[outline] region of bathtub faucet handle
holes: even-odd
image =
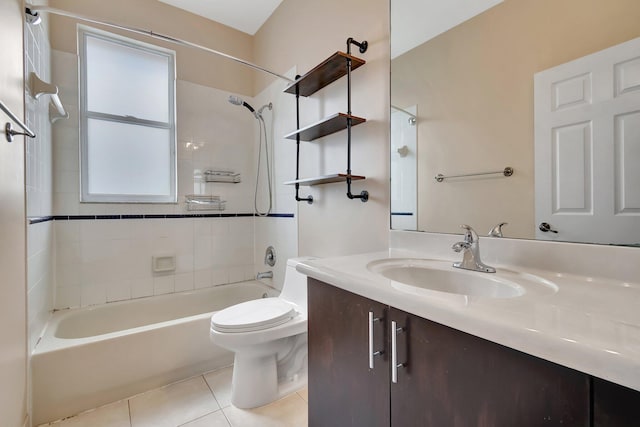
[[[275,265],[276,261],[276,254],[274,246],[270,246],[266,249],[264,263],[269,266],[272,267]]]

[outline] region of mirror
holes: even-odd
[[[638,0],[606,2],[599,0],[459,0],[443,2],[436,0],[391,0],[391,224],[393,229],[461,234],[459,224],[470,224],[482,236],[499,223],[508,223],[502,229],[503,237],[637,246],[640,242],[640,103],[640,11]],[[512,168],[513,174],[506,177],[505,168]]]

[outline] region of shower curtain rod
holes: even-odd
[[[290,83],[296,82],[294,80],[247,61],[224,53],[201,45],[148,30],[116,24],[87,17],[82,15],[76,14],[59,9],[43,6],[37,6],[26,4],[27,14],[32,16],[39,11],[51,13],[92,23],[119,29],[147,36],[168,42],[180,45],[203,50],[239,63],[259,71],[261,71],[284,80]]]
[[[412,118],[416,119],[417,118],[415,115],[404,109],[396,106],[395,105],[391,105],[391,108],[404,113],[408,115]]]

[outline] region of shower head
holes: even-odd
[[[240,98],[236,96],[230,95],[228,99],[228,101],[232,104],[242,106],[244,101]]]
[[[271,102],[262,106],[256,111],[251,105],[247,103],[241,98],[237,96],[230,95],[228,99],[229,102],[234,105],[243,106],[247,108],[251,112],[252,112],[256,119],[262,119],[262,113],[265,108],[272,110],[273,106]]]
[[[269,109],[267,110],[272,110],[273,108],[273,106],[271,102],[268,103],[259,108],[255,114],[257,115],[255,116],[262,116],[262,113],[265,108]]]
[[[229,95],[228,101],[232,104],[245,107],[255,115],[255,109],[249,104],[245,102],[242,98],[235,96],[231,95],[230,97]]]
[[[32,25],[37,25],[41,23],[42,19],[38,12],[36,11],[32,11],[29,7],[25,8],[25,18],[26,22]]]

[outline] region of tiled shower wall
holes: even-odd
[[[247,110],[227,103],[228,92],[181,81],[177,82],[178,173],[178,204],[88,204],[79,202],[79,165],[77,55],[53,50],[53,76],[60,87],[60,95],[71,117],[54,125],[53,139],[55,243],[56,255],[55,308],[78,307],[201,288],[250,279],[266,268],[262,263],[264,250],[268,245],[275,245],[280,261],[274,269],[273,285],[279,287],[282,283],[286,258],[297,255],[297,223],[293,215],[296,209],[295,202],[279,202],[290,189],[281,185],[282,180],[274,181],[274,213],[286,215],[268,218],[253,218],[256,159],[259,137],[257,121]],[[228,202],[221,217],[192,217],[183,202],[186,194],[215,194]],[[273,147],[281,143],[281,130],[274,130],[285,111],[280,111],[283,94],[277,83],[258,96],[274,103],[274,111],[266,113],[272,156],[283,149]],[[233,170],[242,174],[242,183],[202,183],[202,172],[207,169]],[[287,144],[288,149],[277,167],[272,157],[272,176],[295,176],[295,158],[295,145]],[[176,256],[176,271],[157,273],[152,272],[152,256]],[[296,105],[285,102],[284,110]],[[246,99],[256,107],[258,100]]]
[[[32,97],[26,84],[25,102],[26,112],[26,124],[37,134],[36,138],[25,138],[27,217],[32,218],[48,217],[52,215],[52,163],[51,124],[49,120],[49,95],[41,95],[37,100]],[[54,281],[54,269],[53,258],[54,239],[53,222],[29,223],[27,228],[28,242],[27,248],[28,264],[28,287],[27,292],[28,310],[29,350],[33,349],[48,318],[53,305]],[[25,25],[24,35],[25,55],[25,82],[29,82],[30,75],[33,71],[44,81],[51,82],[51,50],[49,42],[46,16],[39,26]]]
[[[271,111],[264,109],[263,114],[267,127],[270,144],[270,153],[273,189],[273,211],[281,213],[298,213],[298,207],[295,198],[295,187],[281,184],[295,178],[296,150],[296,142],[282,137],[295,129],[296,121],[295,97],[282,93],[287,84],[283,81],[276,81],[256,96],[254,106],[258,108],[271,102],[274,106]],[[277,217],[261,217],[256,219],[255,232],[255,254],[256,270],[261,271],[273,271],[274,275],[273,283],[277,288],[283,284],[287,258],[298,256],[298,230],[297,219]],[[275,266],[271,267],[264,264],[265,252],[268,246],[273,246],[276,251],[277,261]],[[259,189],[258,195],[267,195],[266,179],[261,179],[262,185]],[[295,66],[284,74],[290,78],[295,78],[296,72]],[[264,158],[261,170],[265,169]]]
[[[56,308],[84,306],[202,288],[251,279],[254,274],[253,257],[254,217],[220,218],[206,218],[62,220],[55,220],[57,268]],[[175,272],[153,273],[152,268],[152,256],[174,256],[176,260]]]

